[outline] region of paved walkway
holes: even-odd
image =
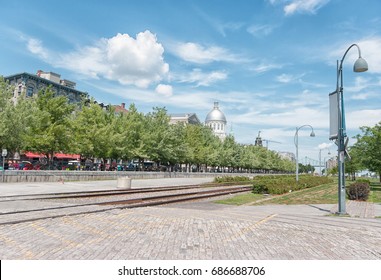
[[[48,182],[44,183],[40,182],[6,183],[0,183],[0,196],[27,194],[42,194],[46,193],[69,192],[101,190],[117,189],[117,180],[103,180],[99,181],[76,181],[72,182],[68,181],[62,182]],[[212,182],[215,178],[164,178],[160,179],[135,179],[131,180],[131,185],[132,189],[141,188],[175,186],[198,184]]]
[[[230,206],[217,204],[210,201],[184,203],[162,206],[120,210],[43,220],[18,224],[0,226],[0,259],[82,259],[87,260],[102,259],[183,259],[259,259],[263,260],[286,259],[317,259],[321,260],[348,259],[381,260],[381,218],[341,217],[329,215],[335,205],[300,205]],[[381,216],[381,205],[373,205],[374,216]],[[356,208],[359,204],[347,205],[347,209]],[[41,191],[45,186],[39,188],[33,185],[36,190]]]
[[[381,219],[381,213],[379,207],[373,203],[362,201],[358,201],[348,200],[350,201],[346,201],[346,211],[348,215],[352,217],[363,218],[371,218],[380,217]],[[332,213],[337,213],[338,211],[338,205],[335,205],[331,210]]]

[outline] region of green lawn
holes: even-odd
[[[237,205],[241,205],[258,201],[264,198],[265,196],[261,194],[245,193],[246,194],[235,195],[232,197],[227,199],[214,201],[217,203],[222,204]]]
[[[270,195],[266,196],[258,194],[249,193],[235,196],[231,198],[223,200],[216,201],[216,203],[236,205],[251,204],[259,205],[270,204],[334,204],[338,202],[337,187],[337,182],[333,182],[335,183],[326,184],[311,188],[293,192],[282,195]],[[371,186],[371,192],[368,201],[375,203],[381,203],[381,185],[372,183]],[[352,183],[351,181],[347,181],[348,185]]]
[[[375,203],[381,203],[381,184],[379,183],[371,183],[371,191],[370,196],[368,200],[369,201]]]

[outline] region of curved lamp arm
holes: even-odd
[[[352,44],[345,52],[341,60],[340,61],[340,66],[338,63],[337,82],[337,90],[339,90],[339,79],[341,75],[341,86],[342,84],[342,68],[344,60],[347,54],[352,47],[356,47],[358,51],[358,58],[355,62],[353,67],[353,71],[356,72],[364,72],[368,70],[368,65],[366,61],[366,60],[361,57],[361,51],[360,47],[356,44]]]
[[[342,69],[342,65],[345,58],[350,49],[355,46],[356,47],[357,47],[358,52],[358,56],[359,56],[355,63],[353,68],[354,72],[364,72],[368,70],[368,65],[366,61],[362,58],[361,53],[360,47],[356,44],[352,44],[346,51],[343,56],[341,60],[339,69]]]
[[[296,147],[297,145],[297,138],[296,140],[298,133],[298,132],[301,128],[306,127],[310,127],[312,131],[310,135],[311,137],[315,137],[315,135],[314,130],[312,126],[307,124],[308,125],[303,125],[299,127],[296,128],[296,131],[294,137],[294,143]]]

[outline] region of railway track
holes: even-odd
[[[77,192],[66,192],[52,193],[36,194],[14,195],[0,196],[0,203],[3,201],[31,200],[42,199],[58,199],[79,198],[84,197],[84,198],[108,196],[114,196],[128,194],[143,193],[160,192],[164,192],[174,190],[181,190],[201,188],[205,188],[205,186],[197,185],[187,185],[183,186],[156,187],[136,189],[130,189],[124,190],[120,189],[108,190],[83,191]]]
[[[175,187],[155,188],[135,190],[116,190],[85,192],[29,195],[6,197],[0,197],[0,225],[13,224],[60,217],[102,212],[117,209],[122,209],[153,206],[203,199],[237,193],[251,191],[251,186],[224,186],[214,187],[187,186],[183,187]]]

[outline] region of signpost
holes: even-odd
[[[7,149],[4,149],[3,147],[2,151],[2,155],[3,159],[2,164],[2,182],[4,182],[5,165],[5,158],[7,155]]]

